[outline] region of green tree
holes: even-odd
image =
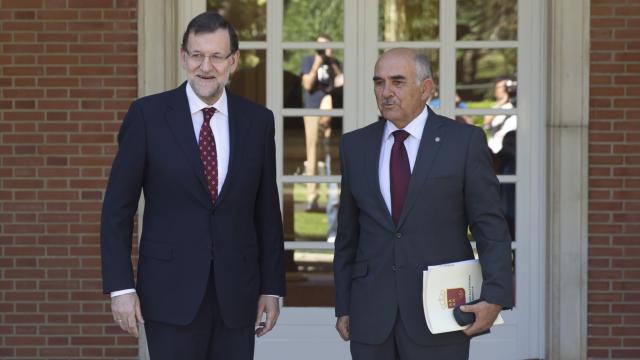
[[[457,40],[513,40],[517,39],[517,0],[457,0]]]
[[[234,27],[238,34],[239,40],[244,41],[262,41],[266,40],[266,0],[207,0],[207,10],[218,12],[228,20]]]
[[[315,41],[319,34],[327,34],[335,41],[343,41],[344,17],[343,0],[284,0],[283,41]]]
[[[437,40],[439,36],[439,0],[379,0],[378,4],[379,8],[378,37],[380,41],[420,41]]]
[[[333,41],[339,42],[343,41],[344,15],[343,0],[284,0],[283,42],[315,41],[319,34],[324,34],[329,35]],[[303,57],[312,53],[312,51],[285,51],[283,68],[293,74],[298,75]],[[343,61],[342,51],[334,51],[334,55],[338,60]]]

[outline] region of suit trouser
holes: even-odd
[[[237,329],[228,328],[222,320],[214,286],[213,266],[211,266],[210,276],[204,298],[193,322],[184,326],[167,324],[155,321],[145,320],[145,328],[149,350],[151,360],[249,360],[253,359],[255,339],[254,334],[254,326]]]
[[[396,317],[396,321],[392,330],[388,338],[382,344],[368,344],[352,341],[350,343],[351,354],[353,360],[446,360],[467,360],[469,356],[470,341],[458,344],[439,346],[426,346],[418,344],[411,339],[402,322],[399,312]]]

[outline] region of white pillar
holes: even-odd
[[[589,90],[590,6],[588,0],[549,1],[551,14],[550,63],[550,116],[548,125],[549,143],[549,165],[548,169],[549,195],[548,229],[549,233],[548,262],[547,359],[587,359],[587,271],[588,225],[587,215],[588,197],[588,146]]]

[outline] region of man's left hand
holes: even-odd
[[[258,302],[257,316],[255,325],[256,327],[255,333],[257,337],[261,337],[271,331],[275,325],[280,312],[279,305],[279,298],[274,296],[261,295]],[[266,320],[262,321],[264,313],[266,316]]]
[[[485,301],[481,301],[473,305],[464,305],[459,308],[465,312],[474,312],[476,321],[463,331],[468,336],[472,336],[476,334],[481,333],[489,329],[493,324],[502,308],[500,305],[489,303]]]

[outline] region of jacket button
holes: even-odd
[[[400,267],[396,265],[393,265],[392,268],[393,271],[396,272],[398,271]]]
[[[402,237],[402,233],[399,232],[395,234],[395,236],[398,240],[399,239]]]

